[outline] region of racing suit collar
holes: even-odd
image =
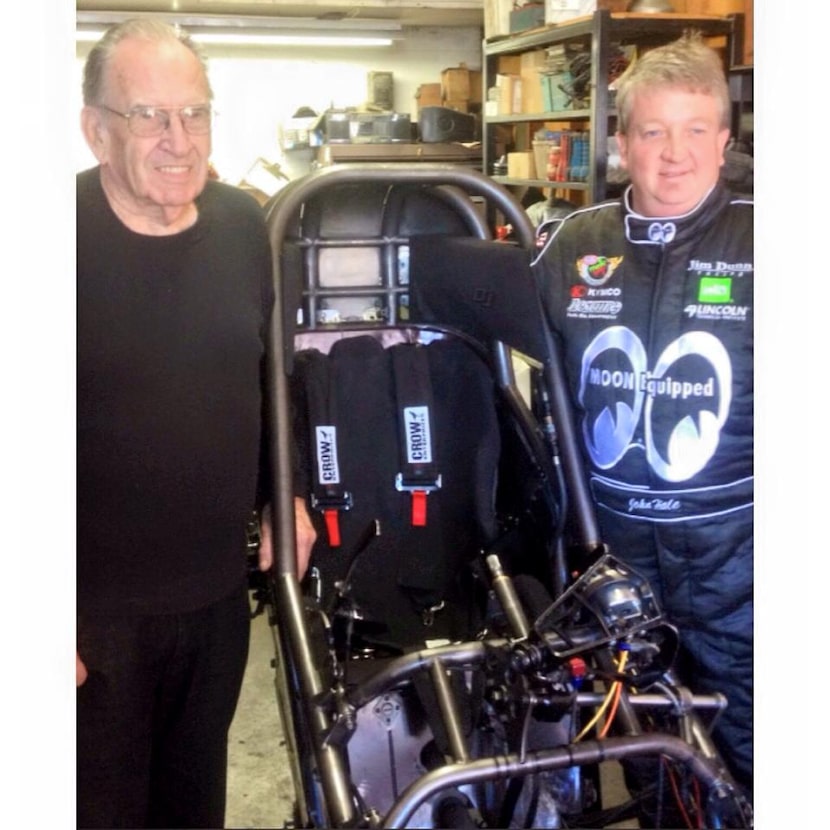
[[[635,212],[631,206],[632,186],[628,186],[623,196],[624,220],[626,237],[632,244],[663,245],[681,242],[696,235],[713,221],[714,215],[719,211],[711,209],[729,200],[729,194],[721,183],[716,183],[697,205],[690,211],[681,215],[669,217],[648,217]]]

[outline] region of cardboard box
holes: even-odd
[[[496,76],[496,85],[498,92],[498,115],[509,115],[516,114],[521,112],[521,98],[522,87],[520,75],[510,75],[500,74]]]
[[[520,60],[519,67],[519,72],[536,71],[546,68],[548,55],[546,49],[538,49],[533,51],[523,53],[518,56]]]
[[[447,68],[441,72],[441,93],[443,101],[456,101],[463,100],[481,102],[482,98],[482,79],[480,70],[469,70],[463,62],[457,67]]]
[[[416,103],[416,113],[420,111],[423,107],[432,106],[442,106],[441,89],[441,83],[429,83],[427,84],[421,84],[418,88],[415,95]]]
[[[506,54],[497,56],[497,73],[504,74],[517,75],[521,73],[522,63],[522,55],[518,54]]]
[[[421,106],[434,105],[440,105],[441,97],[441,83],[427,83],[419,85],[416,94],[416,100],[418,100]]]
[[[481,70],[470,70],[470,92],[469,101],[472,103],[482,103],[484,94],[483,91],[483,74]]]
[[[546,50],[538,50],[524,53],[520,57],[520,74],[522,86],[522,99],[521,104],[523,113],[539,113],[545,111],[542,83],[542,77],[540,73],[546,66],[547,56]]]
[[[536,114],[545,111],[541,76],[537,71],[521,73],[521,112],[527,114]]]
[[[536,174],[534,154],[532,151],[521,151],[507,153],[508,169],[507,175],[512,178],[531,179],[536,178]]]

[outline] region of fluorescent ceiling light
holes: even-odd
[[[133,16],[148,16],[182,26],[196,41],[206,44],[269,46],[378,47],[392,45],[395,39],[401,37],[402,28],[400,22],[380,19],[366,20],[299,18],[256,16],[225,17],[216,15],[194,16],[162,13],[146,14],[77,12],[76,41],[97,41],[108,26]]]
[[[241,31],[232,33],[210,32],[199,32],[191,34],[194,40],[204,44],[282,46],[314,46],[355,47],[392,46],[393,40],[388,37],[354,35],[347,33],[340,35],[334,33],[306,34],[245,32]]]
[[[104,33],[104,29],[76,29],[76,42],[97,42]]]
[[[242,30],[231,32],[190,32],[194,41],[208,45],[277,46],[320,47],[388,47],[394,44],[393,38],[374,35],[363,36],[346,32],[341,35],[334,33],[292,33],[288,31],[280,33],[247,32]],[[76,30],[76,42],[96,42],[103,34],[105,30],[80,29]]]

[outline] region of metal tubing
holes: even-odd
[[[456,703],[445,668],[440,662],[433,662],[430,668],[430,674],[433,684],[443,724],[446,732],[450,750],[453,760],[457,762],[465,762],[469,760],[469,755]]]
[[[550,332],[545,329],[548,355],[543,371],[548,387],[552,416],[559,438],[558,443],[574,521],[575,541],[588,553],[598,550],[603,543],[595,511],[594,502],[588,485],[572,414],[569,388],[561,354]]]
[[[521,756],[515,753],[445,766],[429,772],[411,784],[385,816],[382,824],[383,828],[404,828],[415,810],[428,799],[444,789],[506,779],[575,766],[581,766],[646,755],[664,755],[689,765],[693,774],[707,786],[730,790],[734,787],[722,777],[722,771],[696,750],[677,737],[664,735],[646,735],[637,737],[611,738],[601,741],[588,741],[554,749],[529,752]]]
[[[276,577],[274,588],[280,619],[281,630],[285,637],[287,647],[291,649],[299,687],[296,691],[305,707],[306,720],[311,732],[310,738],[320,776],[320,782],[325,796],[327,817],[333,826],[347,825],[355,819],[354,801],[346,764],[340,748],[325,744],[323,738],[330,724],[326,710],[317,704],[325,690],[313,659],[302,606],[302,595],[295,574],[283,574]]]
[[[643,693],[645,694],[629,695],[629,703],[636,709],[662,708],[667,709],[676,707],[677,703],[668,696],[651,693]],[[722,694],[713,694],[711,695],[692,695],[692,701],[695,709],[713,709],[720,710],[725,708],[726,700]],[[590,692],[580,692],[577,696],[577,705],[582,706],[596,706],[601,705],[605,698],[605,694]]]
[[[497,554],[491,554],[486,557],[486,562],[491,573],[493,588],[509,622],[512,634],[517,639],[526,639],[530,631],[530,625],[522,607],[512,581],[504,572]]]
[[[425,649],[403,655],[390,661],[379,671],[350,691],[347,696],[348,702],[358,709],[385,692],[388,688],[396,686],[410,679],[418,672],[429,671],[433,663],[439,662],[445,667],[470,667],[484,661],[490,649],[503,648],[508,642],[503,639],[469,642]]]
[[[567,513],[567,501],[561,474],[559,452],[554,453],[551,446],[540,440],[536,430],[537,425],[529,408],[517,389],[511,350],[508,345],[500,341],[495,341],[492,346],[492,357],[497,383],[509,406],[515,419],[528,443],[533,449],[550,487],[561,485],[556,510],[558,514],[555,546],[551,556],[552,577],[557,597],[565,590],[568,576],[563,546],[560,542]],[[544,313],[540,311],[540,316],[544,321]],[[541,369],[542,365],[538,364],[537,368]]]
[[[303,204],[316,194],[336,184],[381,181],[386,184],[419,184],[445,187],[453,185],[493,202],[506,214],[523,246],[531,250],[534,236],[533,228],[521,205],[505,190],[478,171],[446,165],[420,165],[411,167],[391,164],[337,165],[319,170],[284,187],[270,204],[266,214],[269,238],[273,254],[273,276],[275,297],[267,347],[268,404],[270,423],[269,459],[272,471],[272,509],[275,558],[273,572],[278,625],[283,629],[287,655],[296,673],[298,688],[312,734],[310,739],[327,805],[328,818],[335,826],[351,824],[355,819],[351,793],[351,784],[340,748],[327,745],[323,739],[328,727],[325,713],[316,703],[323,689],[309,646],[310,639],[297,578],[293,488],[291,417],[286,369],[286,351],[293,347],[293,333],[283,330],[286,317],[283,295],[283,243],[292,224],[300,214]]]
[[[296,799],[297,818],[302,826],[310,826],[310,806],[301,761],[302,748],[300,742],[306,733],[302,726],[302,713],[297,711],[301,705],[297,696],[291,693],[291,683],[285,655],[287,647],[283,637],[283,629],[272,623],[270,627],[275,651],[275,676],[274,681],[277,700]]]
[[[719,754],[710,736],[710,731],[720,713],[727,708],[727,698],[721,693],[715,693],[711,697],[717,699],[718,703],[716,707],[718,711],[715,717],[709,725],[708,729],[704,727],[697,712],[699,696],[693,695],[686,698],[684,702],[688,703],[684,716],[690,740],[700,747],[701,751],[708,757],[717,758]],[[666,674],[667,681],[671,686],[683,689],[685,688],[678,682],[674,669],[670,669]]]
[[[429,671],[433,663],[440,662],[445,668],[471,668],[483,662],[488,655],[504,649],[509,642],[501,637],[488,640],[450,644],[408,653],[386,662],[381,669],[348,692],[347,699],[350,705],[360,708],[392,687],[402,684],[419,672]],[[669,708],[677,705],[676,701],[668,696],[651,693],[630,695],[631,704],[636,708],[660,707]],[[693,695],[692,700],[695,709],[721,709],[725,707],[725,698],[720,694],[706,695]],[[577,704],[587,706],[600,705],[606,695],[590,692],[580,692],[577,696]]]

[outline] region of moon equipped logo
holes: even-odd
[[[666,244],[670,243],[674,238],[676,234],[676,225],[672,222],[653,222],[648,229],[648,237],[651,242]]]
[[[589,285],[596,287],[601,286],[606,283],[623,260],[623,256],[613,257],[607,257],[600,255],[590,254],[578,258],[576,264],[577,271],[581,279]]]
[[[687,332],[668,345],[649,369],[646,348],[634,332],[624,326],[613,326],[600,333],[589,345],[583,354],[579,398],[586,411],[583,432],[587,449],[595,465],[602,469],[611,469],[632,447],[644,445],[647,460],[653,471],[666,481],[683,482],[703,469],[716,450],[731,405],[732,368],[728,353],[720,341],[708,332]],[[642,420],[644,440],[635,438]]]

